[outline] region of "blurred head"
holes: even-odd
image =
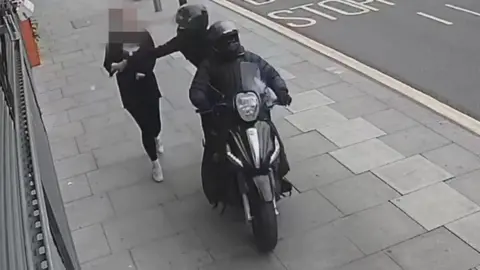
[[[112,43],[119,43],[123,44],[128,43],[139,43],[141,38],[144,35],[140,34],[145,31],[146,24],[138,20],[137,16],[137,12],[136,8],[132,7],[116,7],[109,9],[109,41]]]
[[[210,26],[208,32],[210,41],[212,45],[213,52],[218,56],[226,60],[238,58],[236,57],[243,55],[244,51],[241,45],[239,37],[238,30],[234,23],[230,21],[218,21]]]
[[[207,30],[209,17],[206,7],[202,5],[198,4],[185,4],[178,9],[175,18],[177,25],[177,32],[179,35],[186,34],[194,34],[203,33]]]

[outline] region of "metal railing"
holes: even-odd
[[[46,132],[35,95],[35,87],[19,27],[18,17],[12,2],[0,0],[0,164],[0,270],[61,269],[76,270],[80,268],[68,224],[60,192]]]

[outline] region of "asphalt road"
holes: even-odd
[[[255,5],[247,0],[230,0],[230,1],[290,28],[308,37],[333,48],[410,85],[449,105],[480,120],[480,0],[404,0],[400,1],[392,0],[386,3],[381,0],[349,0],[368,4],[361,8],[340,3],[347,0],[324,0],[320,2],[307,0],[249,0],[260,2],[268,2],[262,5]],[[319,15],[298,7],[305,4],[311,4],[306,8],[314,8]],[[336,11],[317,4],[322,2],[330,7],[341,9]]]

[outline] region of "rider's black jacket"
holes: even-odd
[[[262,79],[276,94],[280,100],[284,97],[288,95],[288,90],[285,82],[276,70],[262,58],[256,54],[245,50],[243,55],[238,57],[234,60],[223,60],[213,55],[202,62],[198,68],[191,85],[189,93],[191,103],[200,110],[208,110],[218,101],[219,95],[213,91],[210,85],[215,89],[221,92],[224,97],[231,100],[233,96],[241,87],[241,81],[240,62],[249,62],[258,64]]]

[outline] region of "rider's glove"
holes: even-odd
[[[285,106],[289,106],[291,104],[292,100],[291,96],[286,92],[284,92],[280,95],[279,100],[280,105]]]

